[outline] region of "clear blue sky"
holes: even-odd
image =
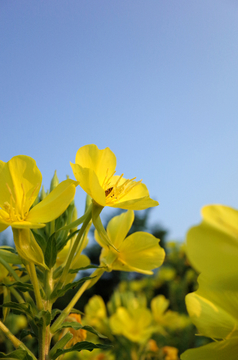
[[[146,184],[152,197],[158,200],[160,205],[151,212],[151,223],[159,222],[170,231],[169,238],[182,240],[188,228],[200,220],[200,207],[210,203],[221,203],[237,207],[238,201],[238,100],[238,2],[233,0],[147,0],[69,0],[31,0],[6,0],[0,2],[0,112],[1,126],[0,159],[7,162],[14,155],[25,154],[34,158],[43,175],[43,184],[47,187],[56,168],[61,181],[68,174],[73,177],[69,161],[74,162],[76,151],[85,144],[95,143],[99,148],[110,147],[118,158],[117,172],[129,177],[136,176]],[[78,187],[76,199],[79,209],[83,209],[84,193]]]

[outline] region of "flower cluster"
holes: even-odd
[[[104,337],[91,326],[83,324],[79,315],[73,312],[73,308],[85,291],[98,281],[104,272],[113,270],[134,271],[144,274],[153,274],[153,270],[164,262],[165,253],[159,244],[159,239],[147,233],[139,232],[127,236],[134,219],[134,210],[141,210],[156,206],[158,202],[150,198],[146,185],[134,179],[125,179],[123,175],[116,175],[116,157],[109,148],[100,151],[96,145],[86,145],[79,149],[76,155],[75,163],[70,163],[76,179],[68,179],[59,183],[56,173],[53,178],[50,190],[47,194],[41,186],[42,176],[33,158],[23,155],[16,156],[7,162],[0,161],[0,232],[11,226],[13,233],[15,248],[7,247],[0,247],[0,270],[1,290],[3,294],[3,322],[0,321],[0,329],[17,349],[6,356],[10,358],[26,358],[36,360],[36,352],[30,350],[24,342],[16,338],[4,324],[7,317],[12,310],[25,315],[31,328],[25,333],[39,339],[38,350],[39,360],[48,358],[52,360],[63,357],[70,352],[106,348],[107,345],[92,343],[86,340],[86,331]],[[81,254],[88,242],[88,232],[93,222],[95,229],[95,239],[101,246],[100,266],[94,266],[86,255]],[[105,230],[99,216],[105,206],[124,209],[128,211],[113,218]],[[87,193],[85,213],[78,218],[74,200],[75,192],[78,185]],[[69,290],[81,286],[63,311],[52,309],[55,302]],[[75,278],[78,273],[86,268],[95,268],[94,273],[89,276]],[[59,338],[52,348],[52,338]]]

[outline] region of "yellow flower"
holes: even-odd
[[[166,334],[165,328],[168,329],[173,329],[173,330],[185,328],[186,326],[190,324],[190,320],[187,316],[174,311],[168,310],[169,304],[170,303],[168,299],[166,299],[164,295],[159,295],[155,297],[154,297],[151,302],[151,308],[154,320],[157,325],[157,331],[163,335],[166,336],[167,332]]]
[[[95,295],[91,298],[90,298],[84,309],[85,315],[84,319],[83,319],[85,324],[95,327],[98,331],[105,335],[110,337],[111,333],[108,324],[108,320],[106,307],[104,302],[101,296]]]
[[[159,244],[159,239],[148,233],[142,232],[136,232],[126,238],[126,236],[132,225],[134,218],[134,214],[132,210],[130,210],[110,220],[107,227],[107,233],[111,243],[119,251],[117,251],[112,247],[105,246],[96,229],[95,234],[95,238],[99,244],[103,247],[100,258],[100,261],[103,266],[107,266],[107,271],[115,270],[126,271],[134,271],[145,274],[154,274],[151,270],[160,266],[163,262],[165,255],[164,251]]]
[[[116,158],[113,152],[108,148],[102,150],[98,150],[97,146],[92,144],[81,147],[76,154],[75,164],[71,164],[74,175],[79,184],[88,195],[98,204],[103,207],[108,206],[116,208],[139,210],[145,209],[150,207],[157,206],[158,202],[151,199],[146,186],[139,181],[133,181],[136,179],[127,179],[123,178],[123,174],[119,176],[114,175],[116,166]]]
[[[140,308],[127,310],[127,309],[123,307],[118,307],[116,313],[110,317],[110,326],[113,334],[122,335],[134,342],[140,343],[144,343],[148,341],[152,334],[155,329],[151,326],[152,318],[151,312],[145,308]]]
[[[238,346],[238,296],[237,275],[234,282],[228,278],[225,287],[221,286],[219,277],[215,280],[211,282],[207,277],[200,275],[199,280],[199,288],[197,291],[186,296],[186,304],[188,312],[192,321],[198,329],[201,335],[212,338],[215,341],[199,348],[187,350],[181,357],[182,360],[221,360],[226,359],[233,360],[237,360]]]
[[[179,360],[178,355],[178,349],[174,347],[168,346],[164,346],[162,349],[163,353],[165,356],[165,360]]]
[[[150,339],[147,344],[146,346],[146,350],[150,352],[157,352],[159,351],[159,347],[157,345],[156,341],[152,339]]]
[[[219,205],[211,205],[203,207],[202,214],[203,219],[202,223],[197,226],[193,227],[188,231],[186,243],[186,252],[189,260],[196,270],[204,274],[212,280],[215,277],[225,278],[229,275],[238,273],[238,244],[237,240],[238,236],[238,211],[230,207]]]
[[[74,198],[76,182],[68,179],[62,182],[42,201],[32,208],[31,208],[37,196],[41,186],[42,176],[36,165],[35,160],[30,157],[22,155],[14,157],[6,163],[0,160],[0,231],[2,231],[9,226],[19,229],[30,228],[40,228],[45,226],[44,223],[52,221],[62,214]]]
[[[86,360],[115,360],[115,357],[111,352],[107,351],[102,352],[102,350],[100,349],[94,349],[91,351],[83,350],[77,353],[77,355],[75,355],[75,359]]]

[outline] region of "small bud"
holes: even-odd
[[[44,189],[44,186],[42,186],[40,197],[40,201],[41,201],[46,197],[46,193]]]
[[[58,179],[56,170],[55,169],[54,175],[51,181],[50,188],[50,192],[55,188],[57,187],[59,183],[59,179]]]

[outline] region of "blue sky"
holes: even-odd
[[[129,177],[135,176],[146,184],[152,197],[159,201],[160,205],[151,212],[151,222],[161,224],[169,230],[169,238],[183,240],[188,228],[200,220],[200,207],[210,203],[220,203],[237,207],[238,191],[237,161],[238,157],[238,70],[238,5],[236,1],[226,0],[148,0],[122,0],[118,1],[106,0],[54,0],[44,1],[9,0],[0,2],[0,112],[1,126],[0,159],[7,162],[13,155],[24,154],[34,158],[43,175],[43,184],[47,187],[56,168],[61,181],[68,174],[73,177],[69,162],[74,160],[78,148],[86,144],[94,143],[101,149],[108,146],[117,156],[117,173]],[[77,188],[76,203],[81,211],[84,206],[84,192]]]

